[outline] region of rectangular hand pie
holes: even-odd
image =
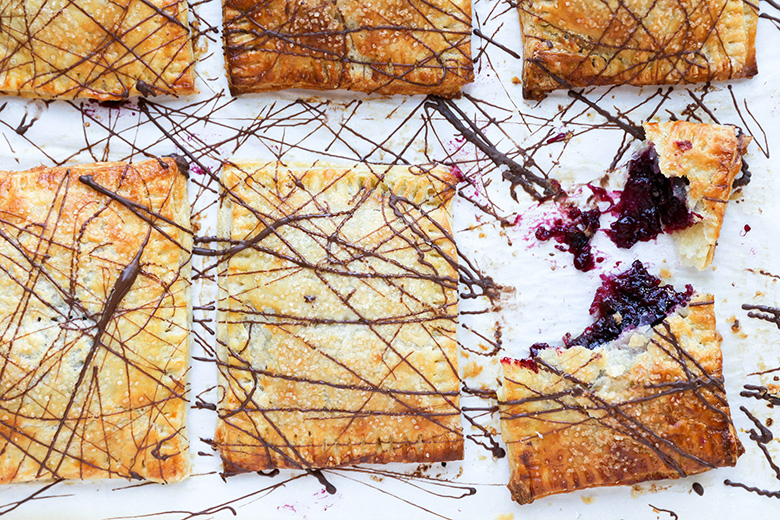
[[[450,97],[458,94],[462,86],[474,80],[470,45],[471,23],[471,0],[435,0],[424,2],[409,0],[377,0],[372,2],[353,0],[326,1],[322,0],[226,0],[224,4],[224,47],[231,92],[237,94],[296,88],[324,90],[344,89],[383,94],[437,94]]]
[[[188,361],[190,307],[188,298],[191,242],[186,181],[173,159],[156,159],[134,164],[109,163],[53,168],[41,167],[22,172],[0,172],[0,454],[0,482],[61,479],[120,478],[171,482],[183,479],[189,472],[185,390]]]
[[[742,450],[731,421],[723,385],[720,337],[716,330],[713,297],[706,295],[693,297],[687,306],[680,307],[656,326],[635,328],[617,339],[592,349],[579,345],[568,348],[544,348],[532,359],[503,362],[503,396],[500,404],[502,433],[507,445],[511,471],[510,490],[514,499],[522,504],[544,496],[592,487],[635,483],[653,479],[676,478],[698,473],[720,466],[733,466]]]
[[[193,55],[187,17],[187,4],[185,0],[123,0],[119,1],[81,0],[56,1],[50,0],[9,0],[0,7],[0,92],[30,97],[53,98],[71,98],[84,97],[102,100],[119,100],[135,95],[186,94],[194,93]]]
[[[676,0],[609,2],[598,0],[521,0],[518,5],[523,41],[523,92],[526,99],[542,99],[551,91],[562,88],[617,84],[645,85],[691,83],[751,77],[757,74],[755,39],[758,15],[757,4],[741,0]]]
[[[449,209],[454,181],[447,169],[377,166],[284,165],[276,162],[263,164],[228,164],[222,171],[223,198],[219,213],[219,233],[226,244],[220,255],[217,349],[221,397],[216,438],[227,472],[252,471],[274,467],[305,468],[367,463],[438,461],[462,458],[456,335],[457,309],[457,256],[450,227]]]

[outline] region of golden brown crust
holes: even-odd
[[[325,90],[344,89],[383,94],[437,94],[449,97],[458,95],[462,87],[473,80],[470,43],[471,23],[471,0],[435,0],[419,3],[408,0],[384,0],[373,2],[350,0],[327,2],[323,0],[224,0],[224,46],[231,92],[237,94],[296,88]]]
[[[502,433],[507,445],[511,472],[510,488],[513,498],[520,503],[529,503],[544,496],[592,487],[624,484],[696,474],[715,467],[733,466],[743,450],[731,421],[722,381],[721,339],[715,328],[714,305],[710,294],[694,298],[689,306],[681,309],[648,332],[632,331],[624,341],[610,343],[591,350],[581,347],[543,350],[536,359],[538,372],[511,362],[503,363],[504,379],[502,400],[500,404]]]
[[[754,7],[743,0],[707,0],[703,2],[688,0],[633,0],[617,3],[598,0],[524,0],[518,3],[524,51],[523,74],[523,92],[526,99],[542,99],[551,91],[561,88],[616,84],[642,85],[688,83],[751,77],[757,73],[755,57],[755,37],[757,14]]]
[[[305,166],[269,163],[226,165],[222,175],[225,194],[220,211],[219,233],[235,248],[224,253],[219,281],[218,350],[221,396],[216,439],[227,471],[251,471],[276,467],[306,468],[368,463],[450,460],[462,458],[463,445],[459,410],[456,331],[457,311],[457,257],[449,223],[448,205],[452,196],[452,175],[442,168]]]
[[[0,482],[59,479],[140,478],[164,482],[179,481],[189,473],[188,441],[185,436],[186,412],[185,390],[188,356],[190,307],[188,298],[191,240],[186,182],[172,159],[162,159],[132,164],[110,163],[54,168],[42,167],[23,172],[0,172],[0,320],[3,324],[0,345],[0,391],[3,396],[0,418]],[[96,184],[151,211],[138,213],[78,180],[89,175]]]
[[[103,100],[120,100],[131,96],[164,94],[175,95],[195,93],[193,66],[194,62],[187,17],[187,4],[185,0],[126,0],[107,2],[100,0],[71,0],[64,2],[49,0],[12,0],[0,6],[0,16],[4,21],[0,30],[0,92],[30,97],[65,98],[85,97]]]
[[[701,218],[694,225],[674,234],[680,254],[685,261],[701,270],[711,266],[734,180],[742,168],[742,157],[751,138],[737,134],[735,127],[674,121],[659,123],[643,123],[647,140],[653,144],[658,155],[661,173],[668,177],[685,177],[688,181],[688,208]]]

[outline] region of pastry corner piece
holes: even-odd
[[[695,220],[691,226],[672,233],[684,262],[701,270],[710,267],[714,257],[717,243],[734,182],[742,167],[742,158],[751,139],[732,126],[725,126],[676,121],[663,123],[649,122],[643,123],[647,139],[652,145],[658,158],[658,165],[662,174],[669,178],[685,179],[686,203]]]
[[[322,0],[269,0],[224,0],[224,50],[231,92],[235,94],[281,90],[292,88],[324,90],[345,89],[380,94],[435,94],[448,97],[458,96],[463,86],[473,80],[473,66],[471,56],[471,0],[437,0],[421,3],[410,0],[379,0],[372,2],[349,0],[336,3]]]
[[[188,441],[186,437],[186,383],[190,321],[189,284],[191,241],[186,181],[173,159],[155,159],[137,163],[103,163],[68,167],[38,168],[21,172],[0,172],[0,319],[3,323],[0,341],[0,388],[3,398],[0,421],[0,482],[71,479],[121,478],[175,483],[189,474]]]
[[[64,3],[39,0],[8,0],[0,8],[3,23],[0,34],[0,92],[28,97],[70,99],[75,98],[91,98],[101,100],[120,100],[139,95],[187,95],[195,92],[194,59],[188,21],[187,0],[125,0],[121,2],[106,2],[91,0],[70,0]]]
[[[502,433],[507,445],[511,472],[510,489],[513,499],[522,504],[550,495],[592,487],[631,484],[649,480],[684,477],[718,467],[733,466],[743,451],[731,421],[723,385],[720,337],[716,330],[713,299],[710,295],[694,295],[688,305],[679,308],[653,328],[641,327],[626,333],[617,340],[590,349],[583,346],[543,349],[532,359],[503,361],[503,394],[500,405]]]
[[[460,415],[456,333],[457,315],[457,255],[450,226],[450,206],[454,183],[451,173],[442,168],[359,165],[354,166],[283,164],[227,164],[222,171],[223,196],[219,214],[219,236],[225,240],[219,277],[217,349],[221,397],[215,438],[227,472],[255,471],[270,468],[315,468],[367,463],[447,461],[462,458],[463,446]]]
[[[653,3],[640,0],[621,2],[549,0],[522,0],[518,4],[523,46],[523,94],[526,99],[541,99],[555,89],[604,85],[642,85],[692,83],[752,77],[757,73],[755,41],[758,12],[757,4],[741,0],[661,0]]]

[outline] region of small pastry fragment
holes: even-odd
[[[0,92],[28,97],[67,99],[78,98],[91,98],[105,101],[120,100],[139,95],[187,95],[195,92],[194,73],[194,59],[189,29],[187,2],[183,0],[125,0],[108,2],[97,0],[70,0],[63,2],[48,0],[10,0],[0,5],[0,17],[3,21],[0,31]]]
[[[599,0],[521,0],[518,4],[523,46],[523,94],[526,99],[540,100],[555,89],[604,85],[631,85],[684,84],[752,77],[757,74],[755,41],[759,4],[740,0],[675,0],[607,2]]]
[[[735,178],[739,174],[750,138],[738,133],[735,127],[674,121],[661,123],[643,122],[648,144],[628,163],[629,177],[614,211],[619,216],[607,232],[619,247],[630,247],[639,241],[651,240],[662,232],[672,233],[683,262],[702,270],[712,265],[718,239]]]
[[[190,305],[188,296],[192,236],[186,179],[173,159],[154,159],[136,163],[107,163],[51,168],[42,167],[22,172],[0,172],[0,360],[0,482],[65,479],[120,478],[174,483],[189,475],[188,441],[186,435],[186,379],[189,353]]]
[[[733,466],[743,451],[731,421],[723,385],[721,339],[716,330],[713,296],[678,292],[650,277],[638,263],[628,272],[610,279],[594,303],[599,309],[597,322],[579,337],[558,349],[539,344],[532,348],[533,357],[520,360],[504,359],[500,402],[502,435],[507,445],[511,474],[509,486],[513,499],[522,504],[550,495],[593,487],[629,484],[658,479],[683,477],[723,466]],[[621,330],[620,310],[609,316],[603,312],[627,307],[621,305],[621,291],[637,283],[657,293],[638,304],[639,310],[628,321],[633,324]],[[668,307],[672,309],[658,321],[651,318]],[[673,304],[681,298],[688,303]],[[666,299],[659,307],[653,303]]]
[[[457,255],[450,227],[450,207],[454,182],[451,173],[440,167],[306,165],[271,163],[226,164],[222,174],[223,195],[219,213],[219,234],[226,246],[220,253],[217,349],[221,397],[215,438],[227,473],[275,468],[314,468],[366,463],[442,461],[462,458],[463,446],[460,419],[456,332],[457,314]]]
[[[224,49],[231,91],[234,95],[294,88],[324,90],[342,89],[381,94],[434,94],[450,97],[458,95],[462,87],[473,80],[470,39],[471,31],[471,0],[432,0],[424,2],[409,0],[377,0],[370,2],[351,0],[328,2],[321,0],[224,0]]]

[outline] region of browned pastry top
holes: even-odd
[[[756,74],[755,37],[758,14],[756,4],[740,0],[521,0],[518,5],[523,37],[523,93],[527,99],[543,99],[548,92],[556,89],[597,85],[620,84],[643,85],[689,83],[750,77]]]
[[[185,390],[188,358],[190,308],[188,295],[191,240],[186,182],[173,159],[152,160],[134,164],[110,163],[0,173],[0,453],[0,482],[58,479],[112,478],[140,478],[165,482],[178,481],[189,473],[188,441],[185,436],[186,412]]]
[[[163,94],[174,95],[195,93],[193,66],[194,62],[187,17],[186,0],[9,0],[0,7],[0,92],[30,97],[65,98],[87,97],[102,100],[120,100],[130,96]]]
[[[281,467],[306,468],[365,463],[440,461],[462,458],[456,334],[457,308],[457,257],[448,219],[453,180],[448,170],[377,166],[286,165],[275,163],[227,165],[221,178],[225,191],[220,213],[219,234],[226,240],[219,278],[220,294],[217,331],[221,397],[216,441],[228,472]]]
[[[689,304],[649,331],[634,330],[621,339],[591,350],[579,346],[566,349],[544,349],[536,359],[537,371],[519,363],[505,362],[501,404],[502,433],[507,445],[511,470],[510,491],[518,503],[527,503],[544,496],[592,487],[635,483],[648,480],[681,477],[721,466],[733,466],[743,450],[731,421],[722,381],[721,339],[715,328],[714,306],[711,295],[695,297]]]
[[[318,89],[345,89],[384,94],[436,94],[454,97],[462,87],[473,79],[470,42],[471,26],[471,0],[337,0],[226,0],[224,6],[224,46],[231,91],[236,94],[295,88]]]

